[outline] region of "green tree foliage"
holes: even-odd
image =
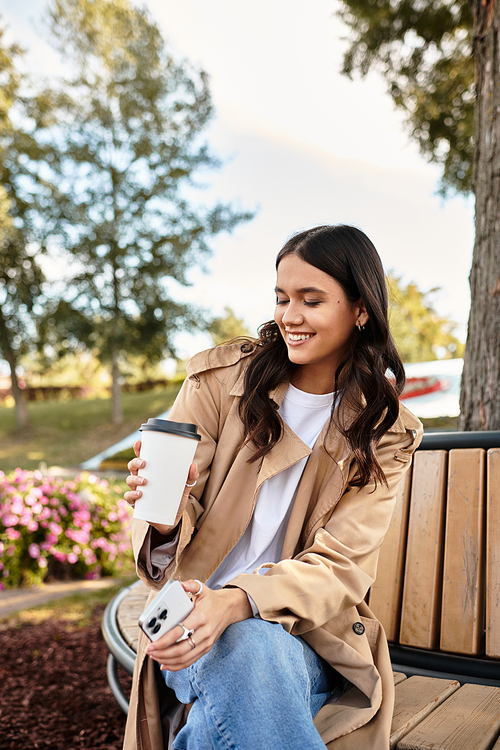
[[[246,337],[251,336],[250,331],[243,318],[238,318],[233,310],[229,305],[224,308],[224,315],[214,318],[209,328],[210,335],[215,345],[222,344],[238,337]]]
[[[440,316],[433,307],[432,299],[440,288],[435,288],[423,293],[414,282],[403,285],[400,277],[390,273],[387,278],[389,293],[390,317],[390,326],[399,352],[404,362],[414,362],[429,361],[441,358],[463,357],[464,346],[454,334],[457,324],[447,317]]]
[[[174,351],[173,337],[177,331],[206,325],[201,310],[174,301],[172,295],[178,285],[187,285],[186,271],[209,255],[209,238],[252,217],[221,203],[207,209],[192,206],[186,198],[186,188],[192,188],[197,172],[220,166],[199,136],[213,113],[207,77],[186,62],[178,63],[169,55],[159,29],[145,10],[137,9],[124,0],[53,0],[50,6],[51,28],[70,76],[64,81],[59,102],[59,123],[55,135],[62,154],[58,168],[61,187],[69,203],[66,247],[75,260],[73,276],[62,301],[47,319],[46,332],[54,344],[66,338],[66,345],[79,341],[99,351],[101,359],[112,363],[114,406],[113,421],[121,422],[119,390],[119,359],[125,352],[144,355],[151,363]]]
[[[472,189],[473,136],[474,122],[474,64],[471,47],[472,20],[467,0],[342,0],[339,14],[350,30],[350,45],[344,57],[343,72],[350,76],[356,71],[365,76],[372,67],[378,70],[388,83],[388,90],[396,106],[404,110],[411,137],[416,140],[422,153],[429,159],[443,165],[442,192],[450,188],[467,193]]]
[[[51,199],[56,187],[48,180],[46,165],[54,153],[42,138],[52,123],[52,110],[50,93],[33,92],[28,80],[18,71],[22,52],[18,46],[4,44],[4,30],[0,31],[0,356],[8,362],[16,408],[18,429],[29,427],[29,417],[18,382],[16,370],[20,357],[29,349],[36,337],[36,329],[33,323],[37,315],[41,313],[43,274],[35,256],[36,251],[43,251],[48,235],[56,229],[58,219],[51,214]]]

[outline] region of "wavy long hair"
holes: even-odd
[[[358,470],[352,484],[359,487],[378,481],[385,483],[385,477],[376,455],[376,445],[397,419],[399,411],[399,397],[405,385],[405,371],[389,329],[387,288],[381,260],[374,246],[367,236],[356,227],[344,225],[326,225],[306,230],[289,239],[277,256],[276,269],[285,256],[295,254],[306,262],[331,276],[340,284],[348,300],[353,303],[362,298],[369,318],[364,330],[354,329],[349,351],[332,376],[332,387],[336,393],[330,423],[334,423],[349,442],[358,465]],[[256,446],[251,461],[259,460],[274,447],[283,434],[283,423],[269,392],[282,383],[291,380],[298,366],[289,360],[286,345],[276,323],[270,320],[260,327],[256,351],[246,371],[244,394],[240,402],[240,415],[245,428],[246,442]]]

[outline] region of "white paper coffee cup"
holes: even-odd
[[[141,425],[142,437],[140,457],[145,460],[145,467],[138,471],[139,475],[147,479],[147,483],[140,487],[143,496],[134,503],[134,518],[150,522],[173,525],[177,514],[187,480],[190,465],[193,461],[196,448],[201,437],[197,432],[196,424],[180,423],[161,419],[151,418],[147,423]]]

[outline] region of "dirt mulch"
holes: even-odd
[[[51,619],[37,624],[25,624],[0,631],[0,749],[5,750],[39,750],[121,750],[125,724],[125,716],[115,701],[107,682],[106,663],[108,652],[100,631],[100,623],[104,606],[95,606],[89,625],[77,626]],[[128,696],[132,679],[120,670],[120,681]]]

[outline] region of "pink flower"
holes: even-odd
[[[114,522],[118,520],[118,515],[115,511],[111,511],[108,515],[108,517],[109,521]]]
[[[82,509],[78,511],[78,518],[83,522],[89,522],[91,518],[89,510],[85,508],[82,508]]]
[[[8,539],[13,540],[19,539],[21,535],[22,534],[18,531],[10,527],[6,529],[6,534]]]
[[[70,552],[67,556],[67,559],[69,563],[73,564],[77,562],[78,561],[78,557],[74,552]]]
[[[54,556],[56,560],[63,562],[66,560],[66,556],[64,553],[57,550],[54,551]]]
[[[81,547],[78,545],[74,545],[73,548],[72,547],[74,553],[78,555],[79,554],[82,552]]]
[[[8,513],[3,516],[2,522],[5,527],[9,527],[14,526],[18,523],[19,519],[19,518],[11,513]]]
[[[21,496],[15,496],[13,499],[11,506],[11,512],[17,515],[22,515],[22,514],[24,510],[24,505],[23,500]]]
[[[47,566],[47,561],[44,557],[40,557],[38,560],[39,567],[42,568],[46,568]]]
[[[2,582],[0,582],[0,591],[4,590],[5,588],[5,584]]]
[[[30,557],[34,559],[38,559],[40,556],[40,548],[37,544],[33,543],[31,545],[30,543],[28,550]]]
[[[30,520],[27,526],[27,530],[32,533],[36,531],[38,528],[38,523],[35,521],[34,520]]]
[[[80,530],[67,529],[65,533],[66,537],[71,540],[79,544],[86,545],[89,541],[89,535],[86,531]]]
[[[49,523],[49,528],[52,533],[53,534],[57,535],[57,536],[61,534],[63,530],[61,526],[54,522],[50,522],[52,523]]]

